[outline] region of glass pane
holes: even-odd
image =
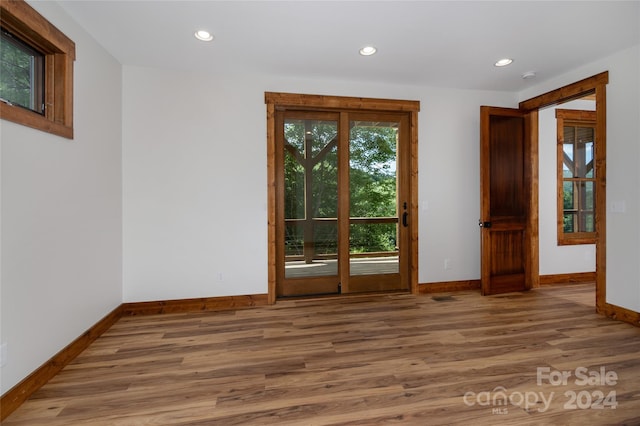
[[[297,278],[319,276],[336,276],[338,271],[337,266],[337,221],[316,222],[313,228],[313,238],[305,244],[304,233],[304,221],[297,223],[287,223],[285,235],[285,254],[286,258],[285,269],[285,278]],[[313,251],[313,255],[309,262],[305,257],[305,252],[309,253],[309,249]]]
[[[42,70],[37,69],[45,62],[41,61],[44,56],[23,45],[24,44],[17,40],[3,31],[0,41],[0,97],[14,104],[39,112],[41,111],[41,107],[37,101],[39,92],[43,91],[43,87],[37,87],[38,81],[37,75],[42,75]]]
[[[564,182],[564,233],[581,232],[595,232],[594,212],[595,202],[595,183],[592,181],[573,181],[569,182]]]
[[[586,182],[581,182],[580,184],[581,198],[581,202],[580,209],[585,210],[594,211],[594,182],[588,181]]]
[[[337,146],[337,127],[334,122],[320,121],[311,122],[307,127],[307,135],[311,140],[311,145],[312,155],[315,157],[323,151],[328,145]]]
[[[574,224],[576,215],[573,213],[565,213],[563,216],[563,227],[564,233],[573,233],[574,231]]]
[[[350,271],[351,275],[385,274],[395,273],[399,273],[399,267],[397,247],[397,223],[363,223],[350,225]]]
[[[303,257],[303,244],[304,246],[303,233],[304,229],[301,222],[288,220],[287,219],[285,229],[285,244],[284,248],[286,257]]]
[[[584,215],[585,219],[585,223],[584,232],[595,232],[595,225],[594,214],[592,213],[588,213]]]
[[[397,230],[398,222],[396,164],[398,136],[398,123],[354,121],[351,125],[349,146],[350,164],[350,255],[351,275],[398,273]]]
[[[587,181],[587,182],[579,182],[580,197],[579,226],[579,232],[595,232],[594,212],[595,190],[594,182]]]
[[[289,151],[285,151],[285,206],[284,210],[286,219],[304,219],[305,214],[304,205],[304,193],[305,189],[304,182],[304,168]]]
[[[286,119],[284,125],[284,169],[285,259],[285,278],[337,275],[337,181],[338,177],[337,160],[337,121],[294,119]]]
[[[570,177],[568,178],[574,177],[574,165],[573,144],[571,143],[563,143],[563,177]]]
[[[577,127],[576,132],[576,142],[579,143],[583,144],[587,142],[593,142],[594,138],[594,128],[592,127]]]
[[[332,219],[325,221],[315,221],[314,232],[314,247],[316,255],[322,258],[330,257],[335,259],[338,250],[337,245],[337,220]]]
[[[563,184],[563,210],[571,210],[575,209],[574,192],[574,183],[570,181],[564,181]]]
[[[575,166],[574,177],[585,178],[589,173],[593,174],[593,141],[594,129],[590,127],[577,127],[577,139],[575,143],[575,153],[574,162]]]
[[[398,123],[386,123],[352,122],[350,138],[350,217],[397,217],[396,206],[396,155],[398,131]]]
[[[575,140],[575,128],[572,126],[564,126],[564,143],[567,144],[573,144]]]
[[[336,144],[322,154],[313,158],[318,163],[313,167],[312,178],[312,217],[317,218],[337,218],[338,171],[337,162],[337,146]],[[322,159],[318,159],[321,155]]]
[[[595,172],[594,149],[594,142],[586,142],[585,145],[585,159],[586,169],[584,174],[586,178],[595,178]]]
[[[304,120],[287,120],[284,124],[284,130],[285,144],[288,144],[294,147],[299,153],[304,154],[304,149],[305,131]]]
[[[350,225],[350,253],[355,254],[389,252],[393,252],[397,251],[397,223],[357,223]]]

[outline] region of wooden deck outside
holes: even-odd
[[[594,313],[594,285],[547,286],[530,292],[483,297],[473,291],[433,295],[392,294],[281,301],[275,305],[234,311],[130,317],[123,318],[2,423],[7,426],[20,425],[279,425],[396,424],[419,425],[569,425],[640,424],[640,329]],[[584,384],[581,373],[590,379]]]
[[[375,257],[355,258],[350,259],[350,271],[351,275],[363,275],[399,273],[399,260],[398,256],[373,256]],[[311,264],[304,261],[287,261],[285,264],[285,274],[286,278],[295,278],[319,276],[333,276],[338,274],[337,267],[337,260],[333,259],[324,259],[320,260],[314,260]]]

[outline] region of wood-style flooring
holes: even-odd
[[[275,305],[241,310],[190,314],[171,314],[122,318],[60,373],[3,422],[6,426],[21,425],[360,425],[393,424],[420,425],[640,425],[640,328],[595,315],[593,285],[549,286],[525,293],[483,297],[476,291],[430,295],[393,294],[281,301]],[[559,378],[563,371],[571,374],[564,385]],[[592,383],[583,383],[581,375],[592,376]],[[538,383],[537,368],[546,373]],[[559,380],[554,387],[548,377]]]

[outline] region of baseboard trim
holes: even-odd
[[[596,272],[583,272],[581,273],[553,274],[545,275],[540,275],[540,285],[563,284],[580,284],[584,283],[595,282],[596,278]]]
[[[0,420],[4,420],[7,416],[13,412],[33,394],[57,374],[101,335],[113,325],[122,315],[121,306],[119,306],[111,312],[80,336],[56,354],[28,376],[4,394],[2,396],[0,400]]]
[[[0,421],[4,420],[29,398],[34,393],[50,380],[123,316],[174,313],[239,309],[260,306],[268,304],[267,294],[258,294],[254,295],[247,295],[161,301],[124,303],[120,305],[24,379],[0,397]]]
[[[605,303],[604,308],[598,312],[604,315],[611,319],[628,323],[637,327],[640,327],[640,313],[632,310],[615,305],[607,303]]]
[[[228,310],[246,308],[250,307],[263,306],[268,304],[268,294],[257,294],[253,295],[227,296],[220,297],[183,299],[159,301],[122,303],[122,316],[164,314],[171,313],[184,313],[205,311]]]
[[[447,292],[451,292],[471,290],[480,290],[480,280],[465,280],[463,281],[435,282],[431,283],[424,283],[418,285],[418,293],[423,294]]]

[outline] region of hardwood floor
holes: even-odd
[[[2,423],[9,425],[234,425],[242,424],[315,425],[427,424],[480,425],[571,425],[640,424],[640,329],[594,314],[594,285],[559,286],[551,286],[525,293],[483,297],[476,291],[429,295],[392,294],[282,301],[274,305],[241,310],[191,314],[167,314],[123,318]],[[597,383],[583,384],[581,366],[586,376],[606,373]],[[564,370],[571,374],[566,384],[551,385]],[[538,384],[538,366],[545,373]],[[613,393],[618,407],[611,409]],[[589,408],[588,402],[604,408]]]

